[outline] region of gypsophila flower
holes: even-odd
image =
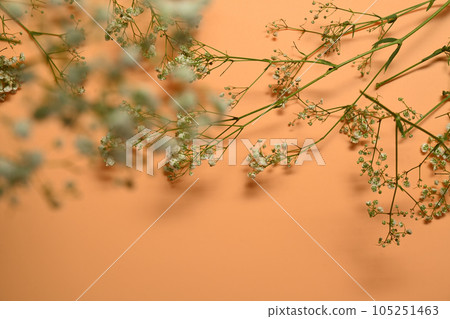
[[[16,93],[20,87],[22,71],[23,67],[23,63],[25,58],[22,52],[19,57],[19,58],[15,57],[7,58],[4,55],[0,56],[0,101],[4,101],[7,95]]]
[[[429,144],[425,143],[423,145],[422,143],[421,150],[423,153],[424,153],[428,152],[429,148]]]

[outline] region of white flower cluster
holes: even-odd
[[[105,162],[106,166],[115,166],[117,158],[120,158],[119,154],[121,149],[123,149],[123,139],[118,137],[114,136],[109,132],[106,136],[102,137],[100,146],[98,148],[101,156]]]
[[[167,164],[164,166],[164,170],[169,174],[168,176],[170,180],[173,180],[189,171],[191,175],[194,168],[193,162],[194,160],[192,146],[194,138],[197,136],[196,128],[197,126],[194,121],[193,114],[178,113],[176,125],[177,127],[175,138],[171,140],[169,160]]]
[[[450,181],[447,179],[441,181],[437,180],[434,181],[434,185],[422,185],[421,195],[419,199],[421,203],[419,215],[427,221],[431,221],[435,217],[440,217],[449,212],[450,206],[447,202],[446,195],[448,191],[450,185]]]
[[[144,12],[144,9],[140,7],[131,7],[126,9],[121,6],[115,6],[114,11],[114,19],[111,20],[107,26],[106,29],[107,34],[105,36],[105,40],[110,40],[110,36],[118,37],[115,39],[122,45],[127,45],[127,42],[124,36],[127,29],[130,23],[134,21],[134,18],[138,16]]]
[[[209,0],[180,0],[176,1],[170,0],[146,0],[151,4],[158,8],[163,16],[170,19],[174,19],[178,18],[186,22],[189,26],[193,27],[197,26],[201,18],[201,10],[208,4]]]
[[[197,146],[199,149],[194,150],[194,146],[191,142],[183,141],[178,138],[171,142],[173,143],[170,147],[170,158],[168,162],[164,167],[165,170],[168,174],[169,180],[173,180],[189,172],[189,176],[193,174],[193,170],[198,164],[199,160],[207,160],[209,165],[212,166],[216,165],[218,159],[216,156],[217,147],[214,145],[205,144],[207,145]]]
[[[0,101],[4,101],[7,95],[16,93],[20,86],[20,75],[25,58],[22,52],[19,57],[6,58],[4,55],[0,56]]]
[[[247,174],[251,178],[255,178],[257,174],[261,173],[265,169],[271,165],[275,165],[287,159],[286,150],[287,152],[287,144],[283,143],[282,145],[276,145],[272,150],[271,154],[266,155],[259,149],[254,147],[250,149],[250,153],[247,157],[247,160],[252,171]],[[265,143],[261,148],[266,148]],[[258,140],[258,143],[262,141]]]
[[[427,153],[431,152],[430,160],[429,161],[435,171],[440,169],[445,170],[448,161],[450,157],[448,150],[448,148],[444,148],[442,144],[438,145],[434,139],[430,137],[427,143],[422,144],[420,148],[422,153]],[[443,141],[446,142],[450,141],[450,123],[446,126],[444,135],[438,135],[437,137]]]
[[[386,186],[390,189],[395,187],[395,178],[390,178],[386,172],[389,166],[385,162],[389,156],[383,152],[383,148],[373,150],[369,148],[369,144],[366,143],[363,149],[358,152],[360,156],[357,161],[357,164],[361,164],[361,174],[367,174],[369,178],[368,183],[370,184],[372,192],[377,192],[381,194],[382,192],[381,187]],[[378,153],[378,157],[376,158],[372,155],[373,151],[374,152]],[[371,161],[373,157],[375,161]]]
[[[323,108],[324,100],[322,97],[318,103],[307,100],[304,103],[304,107],[303,111],[297,114],[297,118],[287,124],[290,126],[294,126],[297,120],[307,120],[308,125],[312,126],[315,121],[323,122],[327,120],[329,113]]]
[[[43,159],[41,152],[31,151],[33,152],[27,152],[21,153],[19,158],[15,160],[10,159],[4,157],[0,155],[0,196],[11,187],[12,187],[18,184],[25,184],[29,179],[34,172],[41,166]]]
[[[275,69],[272,77],[276,82],[276,83],[268,85],[272,92],[279,97],[287,95],[297,88],[301,79],[299,78],[294,79],[293,77],[298,71],[298,64],[295,62],[285,62],[291,60],[292,60],[288,55],[278,50],[274,50],[274,55],[270,56],[273,63],[270,65]]]
[[[344,124],[340,130],[340,132],[348,136],[353,144],[358,144],[362,138],[366,139],[370,137],[374,137],[374,131],[371,125],[375,124],[375,120],[372,117],[372,115],[368,108],[363,109],[353,109],[351,112],[347,112],[345,117],[343,120]]]
[[[170,74],[176,78],[182,81],[190,83],[202,78],[209,73],[208,67],[203,63],[184,53],[177,56],[174,60],[170,61],[162,68],[157,68],[158,76],[159,80],[166,80]]]
[[[164,168],[167,172],[171,172],[172,173],[176,171],[181,169],[192,162],[191,157],[191,153],[189,148],[186,144],[176,141],[174,145],[171,146],[170,153],[170,158],[168,162]]]

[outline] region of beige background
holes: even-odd
[[[126,170],[136,179],[136,187],[130,191],[113,185],[101,165],[76,173],[81,192],[78,199],[67,199],[60,210],[51,210],[34,187],[20,193],[21,204],[14,208],[0,201],[0,300],[75,300],[150,225],[155,221],[196,178],[201,178],[179,202],[83,296],[82,300],[370,300],[367,295],[255,184],[248,179],[245,167],[230,167],[220,163],[216,168],[200,167],[193,175],[170,185],[163,176],[150,177],[132,170]],[[378,220],[369,219],[364,202],[374,198],[356,164],[357,154],[344,136],[333,134],[319,147],[327,165],[322,167],[310,162],[290,170],[279,168],[261,174],[257,181],[377,300],[450,300],[448,268],[450,264],[448,250],[450,219],[445,217],[426,226],[421,221],[408,223],[415,233],[403,241],[400,247],[381,248],[375,244],[385,230]],[[295,24],[301,21],[311,7],[309,1],[214,0],[205,13],[199,36],[203,41],[235,55],[265,57],[276,47],[287,48],[295,37],[282,35],[276,42],[266,37],[264,27],[268,22],[282,17]],[[437,103],[441,90],[450,88],[448,66],[441,60],[379,90],[384,100],[394,102],[398,96],[404,97],[411,106],[423,111]],[[401,64],[393,66],[385,76],[400,70],[448,42],[449,12],[443,14],[412,38],[397,57]],[[317,139],[328,125],[287,127],[297,108],[272,113],[250,128],[244,136],[254,141],[258,138],[298,138],[300,142],[309,137]],[[342,75],[330,77],[310,93],[312,97],[324,97],[329,105],[351,102],[366,80],[360,81],[357,70],[350,68]],[[219,91],[227,84],[249,84],[263,65],[235,66],[223,78],[213,77],[207,82]],[[267,79],[254,90],[236,113],[267,103]],[[61,134],[59,126],[51,123],[36,129],[36,135],[30,143],[48,149],[50,135]],[[411,2],[378,0],[372,10],[382,15],[404,7]],[[403,163],[409,165],[420,155],[418,147],[422,142],[418,133],[416,144],[402,144],[404,154]],[[365,35],[357,44],[348,39],[343,42],[343,58],[371,44]],[[428,13],[419,12],[401,22],[399,36],[405,34],[413,23],[423,20]],[[364,11],[370,1],[335,1],[343,6]],[[40,173],[61,183],[65,173],[53,168]],[[383,142],[387,150],[392,149],[391,130],[387,128]],[[142,73],[136,79],[154,89],[155,84]],[[447,122],[443,120],[441,125],[426,123],[427,127],[439,133]],[[20,97],[14,97],[4,109],[16,108]],[[308,73],[309,78],[321,70],[318,66]],[[111,43],[107,43],[104,50],[115,50]],[[241,146],[237,154],[245,156]],[[383,60],[379,55],[375,62]]]

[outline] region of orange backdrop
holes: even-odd
[[[86,167],[76,174],[76,181],[80,188],[79,198],[66,200],[60,210],[51,210],[33,186],[20,193],[21,203],[15,207],[0,202],[0,299],[5,300],[75,300],[152,224],[195,179],[200,179],[155,225],[102,276],[80,300],[370,300],[369,296],[260,188],[246,177],[246,167],[220,164],[213,168],[202,165],[193,175],[171,184],[161,174],[151,177],[131,169],[125,171],[137,181],[132,190],[116,186],[108,179],[102,166],[90,168],[80,159],[79,166]],[[317,240],[376,300],[450,300],[450,278],[446,273],[450,263],[447,245],[450,239],[450,219],[445,217],[426,225],[420,221],[408,224],[415,233],[403,241],[400,247],[393,246],[383,249],[375,244],[385,230],[380,221],[369,219],[364,202],[374,198],[364,178],[360,178],[356,152],[343,135],[335,134],[318,146],[327,166],[318,166],[313,161],[292,169],[276,168],[259,175],[257,180],[289,214]],[[235,55],[263,57],[270,56],[273,48],[289,48],[293,38],[283,34],[275,41],[266,36],[264,25],[282,17],[294,24],[300,23],[311,7],[310,1],[214,0],[205,12],[198,36],[203,41]],[[378,92],[384,99],[393,101],[401,95],[414,107],[422,111],[437,103],[443,85],[449,89],[449,69],[445,62],[439,61],[395,82]],[[282,112],[274,112],[251,126],[244,136],[254,142],[259,138],[298,138],[301,144],[305,138],[319,138],[327,125],[286,127],[297,109],[287,109]],[[447,11],[410,39],[397,58],[401,62],[388,71],[387,76],[414,62],[447,41],[450,22]],[[351,100],[367,80],[361,80],[355,67],[329,78],[310,92],[311,98],[324,98],[329,105]],[[227,84],[248,85],[261,70],[262,64],[237,65],[222,77],[214,76],[206,83],[220,93]],[[44,149],[49,148],[50,138],[62,133],[58,125],[50,123],[37,128],[31,144]],[[255,87],[237,113],[269,102],[266,83]],[[379,0],[371,10],[383,15],[404,7],[411,2]],[[361,41],[344,40],[342,48],[344,57],[371,43],[363,35]],[[423,11],[404,19],[397,35],[402,35],[428,14]],[[28,108],[18,95],[1,107],[19,115]],[[418,145],[402,145],[409,155],[401,160],[406,164],[420,154]],[[364,11],[370,1],[335,1],[341,5]],[[41,173],[63,184],[65,174],[56,167]],[[136,74],[136,80],[157,92],[155,84],[144,74]],[[105,48],[88,51],[87,56],[116,50],[113,44],[100,42]],[[241,144],[237,150],[241,160],[246,156]],[[101,37],[101,30],[94,28],[91,37]],[[384,147],[390,151],[392,141],[386,137]],[[307,77],[313,76],[322,69],[313,67]],[[12,145],[2,141],[2,149]],[[383,61],[380,55],[373,64]],[[430,129],[438,130],[426,123]]]

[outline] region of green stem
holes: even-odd
[[[429,115],[439,108],[445,103],[449,100],[450,100],[450,95],[447,95],[444,99],[431,109],[417,121],[416,120],[415,125],[417,125],[427,118]],[[413,127],[412,126],[406,130],[405,133],[406,134],[410,131],[411,131]]]
[[[383,81],[376,84],[377,89],[382,86],[389,82],[390,82],[401,75],[407,72],[421,64],[440,54],[448,51],[449,50],[446,46],[437,50],[432,54],[416,63],[407,68],[400,72]]]
[[[389,212],[389,234],[391,234],[392,222],[392,217],[394,205],[398,187],[399,174],[398,173],[398,133],[399,129],[396,125],[395,130],[395,187],[390,207]]]
[[[49,55],[37,39],[35,34],[39,34],[39,32],[36,32],[29,29],[16,17],[8,11],[6,7],[0,2],[0,9],[22,28],[29,36],[40,50],[44,56],[51,70],[56,83],[59,83],[59,79],[57,73],[56,75],[55,70],[59,72],[59,70]]]
[[[2,36],[0,36],[0,42],[4,42],[16,44],[20,44],[22,42],[19,40],[12,39]]]
[[[416,128],[434,139],[439,144],[448,152],[450,153],[450,151],[443,141],[442,140],[442,139],[436,136],[430,132],[410,121],[400,116],[400,114],[394,112],[385,106],[377,100],[374,98],[364,93],[362,93],[365,97],[382,108],[390,114],[397,120],[397,119],[410,125]]]

